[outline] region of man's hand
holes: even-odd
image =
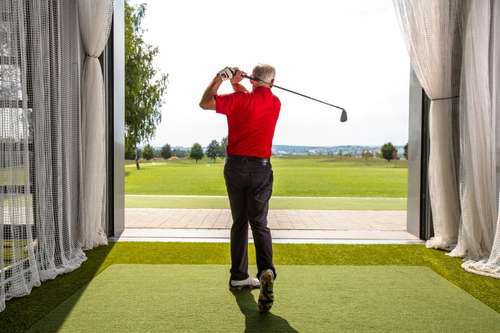
[[[225,67],[225,68],[220,71],[219,71],[217,76],[221,78],[223,80],[231,80],[234,76],[237,70],[237,68],[235,68]]]
[[[243,80],[246,73],[242,71],[237,68],[233,68],[234,71],[235,69],[235,73],[234,75],[230,80],[230,81],[232,84],[236,84],[242,81]]]
[[[239,83],[243,80],[246,73],[242,71],[237,68],[233,68],[235,71],[233,78],[230,81],[235,92],[248,92],[246,88],[241,84]]]

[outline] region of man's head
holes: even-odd
[[[253,89],[260,86],[268,87],[270,88],[274,82],[275,75],[275,71],[274,67],[271,66],[266,64],[260,64],[256,66],[255,66],[252,72],[252,77],[262,80],[263,81],[259,81],[251,80],[252,85]]]

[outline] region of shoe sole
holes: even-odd
[[[273,274],[270,272],[264,272],[261,277],[260,281],[261,285],[258,303],[259,311],[263,313],[269,312],[273,304],[274,300],[273,286],[274,282]]]

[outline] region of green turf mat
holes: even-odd
[[[59,330],[65,332],[243,332],[332,332],[336,331],[405,332],[500,332],[500,315],[462,290],[441,277],[428,268],[419,266],[280,266],[275,289],[277,300],[271,315],[259,315],[255,302],[259,291],[232,294],[227,289],[228,267],[220,265],[113,265],[93,279],[91,283],[68,299],[31,328],[31,332],[51,332]]]

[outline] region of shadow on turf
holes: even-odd
[[[116,243],[111,242],[106,246],[101,246],[86,252],[87,260],[76,270],[67,274],[60,275],[54,279],[43,282],[40,287],[33,288],[30,295],[24,297],[11,299],[7,303],[6,309],[0,313],[0,333],[20,332],[24,332],[35,324],[62,303],[68,300],[71,296],[76,295],[69,304],[63,307],[56,319],[50,323],[50,330],[43,333],[53,332],[57,332],[85,290],[87,286],[96,275],[100,273],[101,265],[105,260]]]
[[[245,317],[245,332],[298,332],[289,324],[287,320],[270,312],[262,315],[258,310],[258,306],[251,291],[245,288],[244,290],[232,292],[241,312]]]

